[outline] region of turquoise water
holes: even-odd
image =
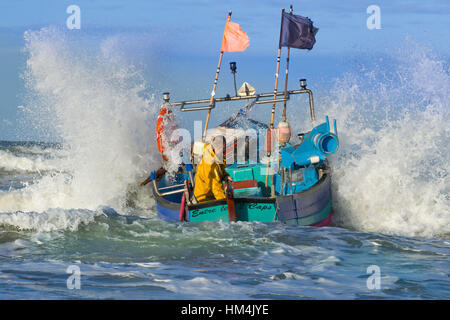
[[[448,299],[450,294],[450,242],[447,237],[429,238],[408,237],[353,230],[337,226],[322,228],[288,226],[278,223],[176,223],[161,221],[156,217],[152,204],[148,209],[137,208],[132,202],[138,197],[130,191],[127,211],[115,210],[110,207],[100,207],[96,210],[82,209],[48,209],[42,212],[0,212],[0,299],[71,299],[75,298],[112,299]],[[29,144],[12,147],[10,142],[1,142],[0,155],[7,153],[23,160],[43,158],[51,162],[55,146]],[[38,179],[42,173],[1,170],[2,191],[11,186],[10,191],[3,191],[1,201],[5,200],[4,193],[11,193],[20,188],[24,180]],[[67,282],[72,273],[67,271],[73,264],[80,270],[80,289],[68,289]],[[372,272],[367,268],[378,265],[380,273],[380,288],[374,288],[367,283]]]

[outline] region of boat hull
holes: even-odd
[[[292,225],[311,226],[328,226],[331,221],[333,212],[332,208],[331,193],[331,180],[329,174],[324,174],[315,185],[304,191],[284,196],[277,196],[273,198],[268,198],[260,197],[254,198],[248,197],[235,199],[236,217],[236,221],[252,221],[269,222],[278,221]],[[182,215],[184,221],[194,222],[215,221],[230,221],[228,217],[228,207],[225,199],[206,202],[194,205],[188,205]],[[156,200],[156,209],[158,217],[165,220],[179,221],[181,202],[171,201],[159,196],[152,187],[154,196]]]

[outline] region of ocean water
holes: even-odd
[[[335,79],[330,88],[315,91],[316,115],[321,120],[327,114],[338,121],[340,149],[331,159],[334,215],[332,226],[323,228],[289,226],[278,223],[232,223],[212,222],[195,224],[160,221],[156,216],[154,199],[150,196],[149,185],[142,188],[138,186],[151,170],[159,167],[159,156],[154,144],[154,123],[159,101],[139,66],[129,61],[120,49],[121,37],[106,37],[87,49],[55,28],[45,28],[25,34],[27,63],[23,76],[27,90],[26,103],[21,107],[24,126],[31,126],[57,143],[1,141],[0,146],[0,299],[369,299],[450,299],[450,249],[449,112],[450,75],[447,61],[436,55],[433,50],[413,42],[397,48],[388,60],[375,59],[372,65],[358,66]],[[296,131],[310,128],[308,116],[287,113]],[[252,117],[263,119],[263,112],[253,112]],[[289,103],[305,103],[300,97]]]

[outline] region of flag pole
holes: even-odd
[[[287,94],[288,76],[289,68],[290,52],[290,48],[288,45],[287,50],[286,66],[285,79],[285,86],[284,95],[285,99],[287,99]],[[287,100],[284,101],[284,106],[282,116],[283,121],[286,121],[287,102]],[[290,14],[291,16],[293,11],[293,7],[291,4],[290,6]]]
[[[282,8],[281,22],[280,31],[280,35],[279,46],[277,56],[277,64],[275,76],[274,94],[273,99],[275,100],[277,96],[278,81],[279,73],[280,62],[281,50],[281,42],[282,30],[284,15],[285,8]],[[270,123],[270,127],[267,133],[271,135],[274,128],[274,116],[275,112],[276,102],[274,101],[272,106],[272,110]],[[269,169],[270,163],[269,159],[271,155],[271,145],[270,148],[267,152],[267,158],[268,156],[266,175],[265,186],[267,189],[268,183]],[[271,141],[271,136],[270,139]],[[270,138],[265,138],[268,139]]]
[[[274,100],[276,99],[277,93],[278,84],[279,72],[280,63],[281,49],[281,39],[283,22],[284,18],[284,14],[285,8],[282,8],[282,13],[280,31],[280,38],[278,51],[277,58],[277,64],[275,77],[274,96]],[[276,103],[274,101],[273,103],[271,117],[270,124],[270,128],[273,129],[274,127],[274,116]]]
[[[203,143],[205,141],[206,135],[207,130],[211,112],[214,102],[215,91],[216,89],[222,61],[223,55],[222,46],[221,48],[220,55],[217,69],[214,82],[213,87],[211,94],[210,104],[210,108],[208,111],[207,118],[206,118],[204,131],[202,139]],[[229,21],[231,17],[232,11],[230,10],[227,18],[227,22]],[[223,45],[223,41],[222,39],[222,43]]]

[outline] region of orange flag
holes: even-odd
[[[238,24],[230,21],[230,16],[228,16],[224,31],[222,43],[221,52],[236,52],[245,51],[249,44],[249,39],[247,35]]]

